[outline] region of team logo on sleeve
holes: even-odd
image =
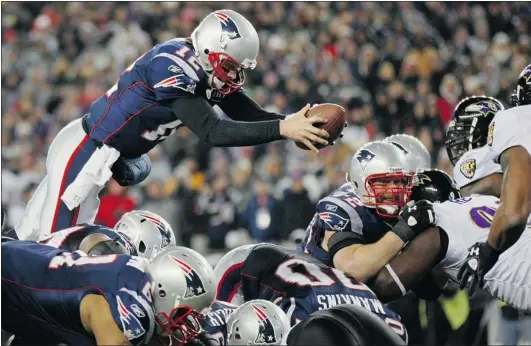
[[[227,38],[231,40],[236,39],[241,37],[241,36],[238,29],[236,24],[235,23],[227,14],[220,12],[215,12],[214,15],[220,22],[221,23],[222,33],[221,41],[223,41]]]
[[[476,169],[476,160],[473,158],[469,159],[468,159],[461,163],[460,168],[461,173],[467,178],[470,179],[474,176]]]
[[[359,151],[360,152],[356,155],[356,159],[360,162],[360,165],[363,171],[366,169],[367,165],[375,156],[371,151],[364,149],[363,149]]]
[[[489,125],[488,129],[487,144],[490,146],[492,146],[493,140],[493,136],[495,123],[493,122]]]
[[[349,222],[349,220],[340,216],[337,214],[330,212],[321,212],[323,213],[319,213],[319,218],[323,221],[334,230],[339,231],[343,231],[347,226]]]
[[[117,305],[118,311],[124,334],[129,340],[137,339],[138,338],[145,334],[145,330],[142,325],[138,319],[134,314],[130,312],[122,301],[118,295],[117,298]]]
[[[259,330],[258,335],[255,341],[256,344],[271,344],[277,342],[275,335],[274,329],[271,322],[267,316],[266,313],[256,306],[251,304],[258,318],[259,326]]]
[[[184,272],[187,284],[187,288],[186,292],[184,296],[185,299],[189,298],[198,297],[207,293],[204,285],[200,277],[193,268],[184,262],[173,256],[170,256]]]

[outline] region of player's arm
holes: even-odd
[[[473,182],[464,186],[460,188],[461,195],[464,197],[470,196],[472,194],[476,194],[489,195],[493,196],[500,197],[503,175],[498,173],[495,173],[488,176]]]
[[[220,104],[221,109],[232,119],[240,121],[247,121],[251,122],[273,120],[281,120],[285,119],[285,116],[274,112],[269,112],[265,110],[249,96],[242,89],[232,94],[226,96]]]
[[[98,345],[131,345],[126,337],[113,318],[109,304],[103,296],[94,294],[89,294],[82,299],[80,309],[81,320],[84,327],[87,331],[93,334]]]
[[[442,259],[446,250],[447,241],[442,238],[447,235],[438,227],[431,227],[411,241],[402,253],[397,256],[376,275],[370,287],[382,301],[389,301],[398,298],[406,294],[406,292],[420,282],[430,271],[432,267]]]
[[[501,195],[501,204],[496,213],[493,219],[487,242],[494,251],[502,252],[509,248],[518,240],[525,229],[527,220],[531,212],[531,157],[526,149],[521,146],[513,146],[503,152],[500,156],[500,163],[504,172]]]
[[[398,221],[394,226],[391,231],[387,232],[379,241],[371,244],[361,244],[359,235],[362,234],[360,223],[357,227],[353,224],[353,232],[343,232],[332,234],[325,234],[327,249],[333,259],[334,266],[362,282],[366,282],[379,272],[405,245],[405,244],[434,223],[435,218],[431,204],[425,201],[419,201],[413,205],[405,207]],[[412,217],[415,221],[414,225],[409,225],[405,220],[411,221]]]

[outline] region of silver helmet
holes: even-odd
[[[431,167],[431,157],[429,152],[422,142],[413,136],[405,134],[397,134],[386,137],[383,141],[391,143],[399,148],[405,155],[408,162],[410,171],[415,173],[421,170],[430,169]]]
[[[229,94],[241,88],[245,81],[244,69],[254,69],[257,64],[256,60],[259,50],[259,39],[258,34],[252,24],[240,14],[232,10],[220,10],[211,13],[196,27],[191,36],[195,52],[198,56],[203,69],[207,75],[210,86],[224,94]]]
[[[114,228],[120,235],[128,237],[135,246],[138,251],[139,256],[150,259],[158,252],[172,245],[176,245],[176,239],[170,224],[157,214],[143,210],[135,210],[124,214],[117,223]]]
[[[243,293],[240,285],[236,282],[227,282],[227,280],[231,271],[243,265],[250,253],[257,244],[250,244],[238,247],[225,254],[217,264],[214,269],[214,274],[217,284],[217,298],[228,302],[238,306],[244,303]],[[225,290],[230,290],[230,292],[225,292]]]
[[[258,345],[262,344],[275,345],[279,345],[283,344],[290,329],[290,323],[289,319],[283,310],[275,304],[266,300],[251,300],[238,307],[230,316],[227,322],[227,345]]]
[[[204,318],[204,313],[210,306],[214,300],[216,286],[212,268],[203,256],[195,251],[185,247],[170,246],[155,256],[147,267],[147,273],[152,277],[152,284],[151,288],[157,325],[157,331],[160,336],[167,339],[171,345],[176,340],[178,345],[185,343],[202,332],[200,320]]]
[[[400,210],[408,200],[411,188],[411,181],[413,175],[410,170],[406,159],[404,153],[393,144],[381,141],[375,141],[367,144],[360,148],[355,154],[351,161],[349,175],[347,179],[351,184],[355,192],[362,200],[365,206],[375,208],[377,213],[382,216],[389,217],[397,217]]]

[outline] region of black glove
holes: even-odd
[[[461,267],[456,278],[460,281],[460,289],[464,289],[467,285],[469,278],[471,279],[469,290],[469,295],[472,296],[476,287],[482,288],[484,283],[484,276],[495,264],[500,256],[501,252],[493,248],[486,242],[478,242],[468,249],[468,254],[466,262]]]
[[[426,200],[421,200],[415,203],[410,202],[408,205],[403,208],[400,214],[399,219],[391,231],[396,234],[406,243],[426,229],[435,225],[435,214],[433,210],[433,204]]]

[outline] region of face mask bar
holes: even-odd
[[[208,57],[210,64],[212,67],[211,85],[222,94],[227,95],[241,89],[245,81],[245,76],[243,68],[237,61],[227,54],[222,52],[209,52]],[[226,73],[232,70],[236,70],[237,76],[234,80]],[[221,85],[216,85],[215,80],[220,82]]]

